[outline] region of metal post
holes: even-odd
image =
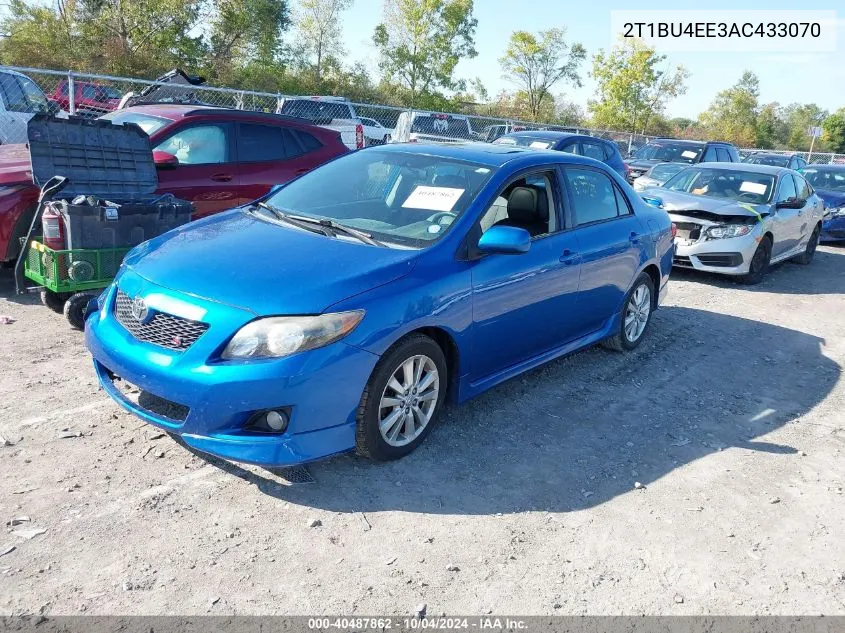
[[[808,165],[811,161],[812,153],[813,152],[814,142],[816,137],[814,134],[811,138],[811,144],[809,150],[807,161]]]
[[[75,92],[75,85],[73,73],[72,71],[68,71],[68,79],[69,115],[76,115]]]

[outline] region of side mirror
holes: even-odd
[[[519,254],[527,252],[530,247],[531,237],[528,231],[524,229],[516,227],[499,225],[491,227],[480,238],[478,244],[479,251],[486,254]]]
[[[174,168],[179,165],[179,161],[177,157],[171,153],[157,150],[153,152],[153,159],[157,169],[165,169]]]
[[[778,209],[802,209],[807,201],[796,198],[789,198],[789,199],[777,202],[775,206]]]

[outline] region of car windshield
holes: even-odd
[[[411,133],[417,133],[457,138],[470,138],[470,133],[469,123],[467,119],[457,118],[450,115],[417,115],[413,120],[411,127]]]
[[[294,99],[284,101],[280,114],[304,118],[318,125],[330,125],[335,119],[353,119],[349,104],[343,102],[316,100]]]
[[[529,147],[537,149],[547,149],[553,147],[557,140],[552,138],[540,138],[535,136],[517,135],[509,135],[496,140],[493,144],[506,145],[515,145],[523,147]]]
[[[685,164],[673,163],[666,163],[657,165],[651,169],[650,177],[661,182],[665,182],[680,171],[686,168]]]
[[[764,204],[770,200],[774,186],[774,176],[757,172],[731,169],[709,168],[687,168],[677,174],[664,184],[665,189],[714,198],[729,199],[752,204]]]
[[[811,185],[817,189],[845,193],[845,167],[837,169],[811,168],[805,168],[800,172]]]
[[[137,125],[149,136],[171,122],[167,119],[127,110],[119,110],[99,117],[104,120],[109,120],[116,124],[133,123]]]
[[[645,145],[632,154],[635,159],[652,160],[658,160],[668,162],[690,163],[689,164],[698,162],[703,150],[701,146],[692,145],[687,143],[655,142]]]
[[[453,221],[464,212],[496,169],[488,166],[416,153],[368,149],[343,156],[320,167],[293,181],[268,198],[265,203],[288,214],[331,219],[338,223],[360,230],[389,245],[401,247],[421,248],[433,243],[447,233]]]
[[[789,156],[775,155],[750,155],[744,162],[751,164],[757,164],[784,167],[788,165],[790,157]]]

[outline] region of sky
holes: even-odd
[[[716,93],[734,84],[746,69],[756,73],[760,81],[760,103],[778,102],[783,105],[794,102],[813,102],[830,111],[845,107],[845,4],[840,0],[812,0],[807,3],[783,0],[708,0],[707,9],[784,9],[839,10],[837,17],[837,51],[833,53],[772,53],[680,52],[668,53],[668,63],[682,65],[690,72],[687,93],[670,102],[667,108],[667,115],[694,118],[709,106]],[[566,27],[569,40],[582,43],[589,54],[581,69],[583,88],[559,85],[552,90],[585,107],[596,86],[588,76],[592,55],[601,48],[608,49],[613,45],[610,29],[610,11],[625,9],[679,9],[689,7],[675,0],[637,3],[600,0],[577,2],[570,0],[475,0],[474,14],[478,22],[476,37],[477,58],[460,61],[455,76],[467,79],[479,77],[490,94],[494,95],[503,89],[514,89],[513,85],[502,78],[498,60],[502,55],[513,30],[537,31],[554,27]],[[349,61],[363,61],[373,72],[377,71],[378,55],[371,41],[373,30],[382,18],[383,0],[354,0],[354,4],[344,17],[344,39]]]

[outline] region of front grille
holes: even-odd
[[[742,265],[743,259],[741,253],[712,253],[708,254],[696,255],[702,265],[714,267],[734,267]]]
[[[676,232],[676,237],[688,241],[694,242],[699,240],[701,236],[701,225],[696,223],[675,222]]]
[[[190,320],[159,312],[154,312],[152,317],[145,323],[140,321],[133,316],[131,310],[133,299],[119,289],[115,298],[114,313],[117,321],[138,340],[146,342],[176,351],[183,351],[187,349],[208,329],[209,325],[205,323]]]
[[[676,255],[673,259],[673,265],[680,267],[686,267],[693,268],[690,258],[687,256],[680,256]]]

